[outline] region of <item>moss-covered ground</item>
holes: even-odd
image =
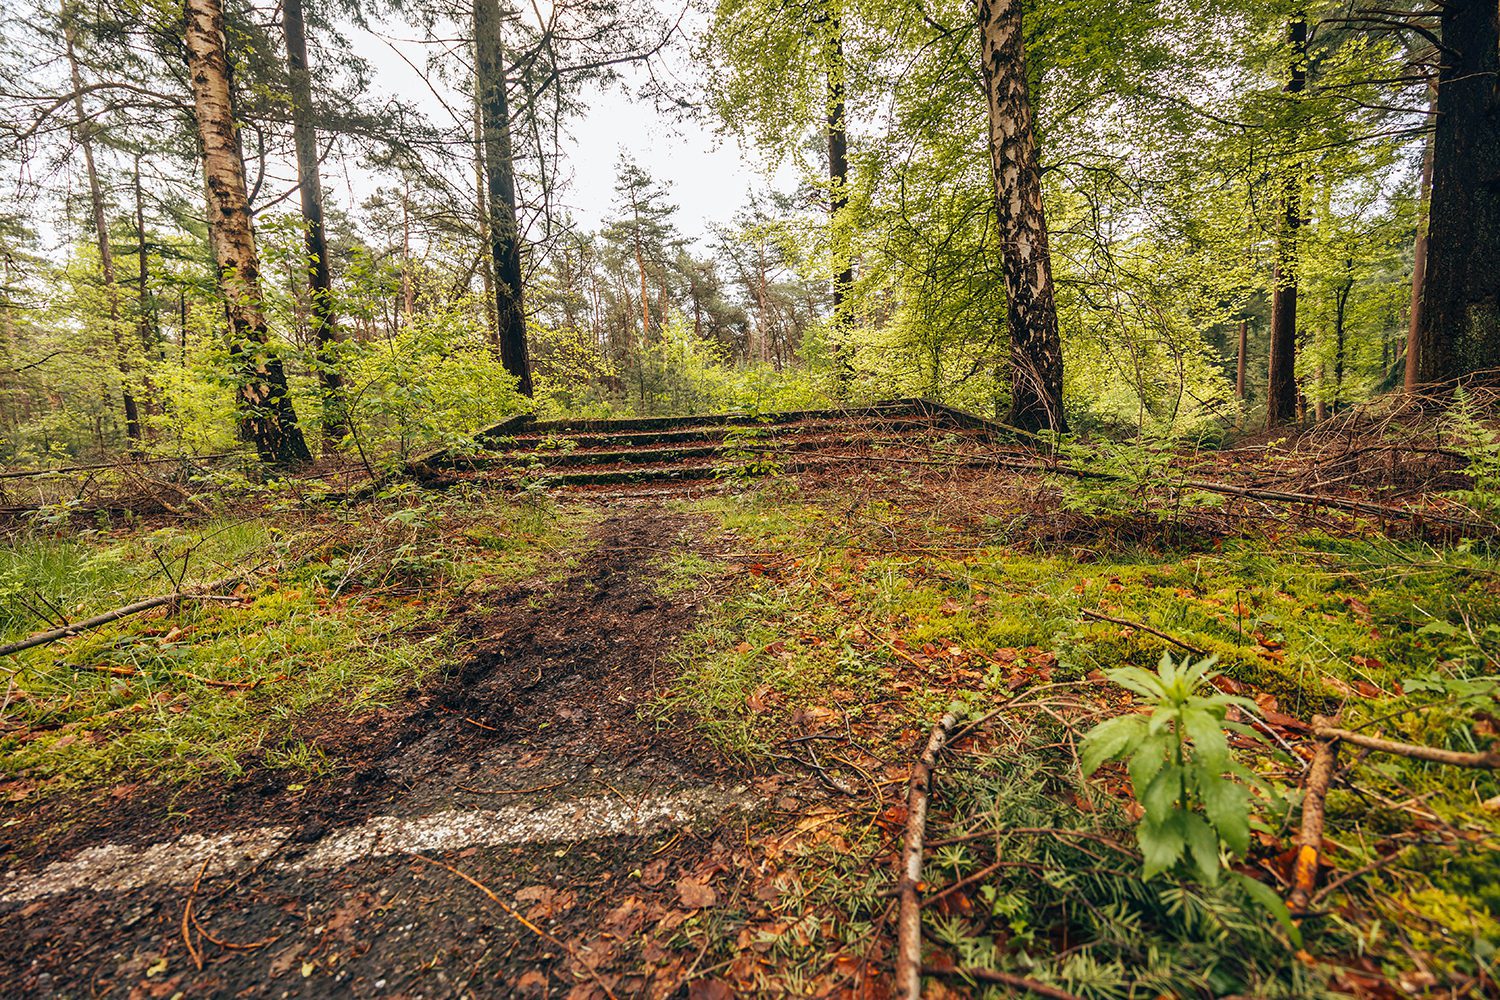
[[[1133,698],[1103,675],[1122,664],[1154,669],[1162,656],[1216,659],[1219,689],[1254,700],[1258,739],[1237,739],[1237,752],[1265,781],[1254,801],[1255,839],[1235,868],[1284,895],[1314,714],[1394,740],[1467,751],[1489,746],[1495,723],[1492,679],[1500,651],[1500,563],[1487,544],[1398,541],[1352,521],[1334,530],[1243,524],[1207,534],[1150,514],[1123,541],[1039,542],[1036,494],[992,479],[929,492],[887,476],[874,489],[758,487],[696,503],[740,539],[720,568],[725,596],[685,643],[673,706],[690,708],[714,739],[757,766],[812,774],[829,789],[830,804],[809,830],[805,815],[768,840],[768,866],[800,889],[772,907],[746,907],[743,926],[765,936],[776,961],[753,966],[726,949],[730,971],[766,990],[865,989],[887,965],[894,855],[904,815],[904,776],[932,725],[949,706],[976,716],[1001,710],[942,767],[930,830],[928,935],[945,962],[1006,969],[1084,996],[1481,995],[1493,987],[1500,898],[1493,851],[1500,842],[1500,786],[1492,773],[1348,751],[1328,805],[1326,888],[1296,933],[1230,882],[1208,887],[1180,875],[1143,881],[1131,831],[1140,814],[1121,772],[1108,767],[1086,780],[1077,766],[1077,741],[1096,722],[1130,709]],[[677,568],[701,578],[703,565]]]
[[[486,496],[396,490],[365,505],[306,510],[251,509],[190,526],[154,529],[106,525],[82,531],[45,527],[21,532],[0,549],[0,643],[153,596],[252,571],[232,592],[183,601],[10,657],[4,665],[0,745],[4,795],[12,802],[102,781],[145,778],[178,781],[217,774],[233,776],[254,763],[314,773],[324,768],[324,748],[297,736],[298,722],[326,707],[347,716],[403,702],[413,685],[472,651],[459,631],[466,618],[484,614],[486,595],[527,576],[557,567],[593,515],[585,511]]]

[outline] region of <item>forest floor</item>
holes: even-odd
[[[711,484],[672,496],[497,497],[478,488],[396,491],[340,513],[267,501],[194,524],[109,524],[15,537],[3,565],[8,605],[78,616],[162,589],[160,571],[277,562],[227,599],[160,609],[13,659],[0,736],[0,994],[22,996],[888,996],[896,867],[909,771],[937,717],[950,707],[987,717],[940,765],[927,855],[928,996],[1011,995],[965,970],[996,968],[1060,996],[1493,996],[1500,885],[1493,866],[1500,789],[1490,773],[1350,754],[1328,801],[1329,874],[1298,936],[1230,884],[1142,878],[1131,827],[1140,814],[1119,768],[1081,776],[1076,742],[1091,724],[1131,708],[1101,671],[1193,650],[1218,656],[1219,689],[1255,700],[1266,739],[1235,744],[1263,780],[1251,848],[1235,868],[1284,894],[1313,714],[1413,742],[1484,747],[1496,720],[1460,688],[1493,670],[1500,620],[1500,566],[1486,543],[1437,538],[1419,522],[1245,500],[1183,502],[1181,491],[1104,497],[1051,476],[948,464],[940,447],[916,446],[809,475]],[[1273,471],[1264,453],[1242,470],[1248,480]],[[6,639],[37,626],[12,609]],[[1398,498],[1409,506],[1441,499],[1434,488]],[[1356,474],[1341,483],[1346,496],[1371,496]],[[1390,467],[1363,470],[1393,488]]]

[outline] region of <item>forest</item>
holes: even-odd
[[[1062,0],[16,0],[0,35],[0,997],[604,997],[1481,998],[1500,994],[1500,4],[1493,0]]]

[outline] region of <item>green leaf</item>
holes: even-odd
[[[1139,746],[1129,762],[1128,768],[1134,793],[1139,801],[1144,799],[1146,790],[1166,762],[1168,746],[1170,739],[1169,735],[1148,736]]]
[[[1140,802],[1146,812],[1147,822],[1161,823],[1174,811],[1181,789],[1182,768],[1174,764],[1167,764],[1153,778],[1140,798]]]
[[[1182,682],[1191,689],[1194,689],[1210,677],[1210,671],[1217,661],[1217,656],[1209,656],[1194,663],[1183,672]]]
[[[1228,764],[1230,757],[1226,736],[1217,719],[1205,711],[1190,709],[1185,709],[1182,714],[1182,724],[1187,735],[1191,738],[1199,765],[1206,770],[1216,773],[1222,772]]]
[[[1121,755],[1142,738],[1146,720],[1141,716],[1132,714],[1111,719],[1097,726],[1086,735],[1080,750],[1080,759],[1084,776],[1090,775],[1106,761]]]
[[[1192,813],[1182,813],[1182,822],[1185,838],[1189,851],[1199,873],[1207,885],[1216,885],[1220,877],[1219,839],[1209,825],[1202,817]]]
[[[1218,836],[1233,853],[1243,853],[1249,846],[1249,821],[1248,794],[1242,786],[1219,776],[1199,773],[1198,782],[1198,793],[1208,819],[1217,831]]]
[[[1148,879],[1175,866],[1182,856],[1186,843],[1181,823],[1182,813],[1173,813],[1164,824],[1153,823],[1148,819],[1137,828],[1137,840],[1142,852],[1144,867],[1143,877]]]
[[[1272,888],[1257,880],[1238,872],[1231,872],[1232,876],[1253,902],[1275,918],[1287,932],[1292,945],[1298,948],[1302,947],[1302,937],[1299,929],[1286,905]]]
[[[1448,637],[1454,637],[1460,634],[1459,629],[1447,622],[1439,621],[1432,621],[1418,630],[1419,635],[1438,635]]]
[[[1160,679],[1155,675],[1136,667],[1122,667],[1105,671],[1105,676],[1115,683],[1139,694],[1151,701],[1158,701],[1163,697],[1165,690]]]
[[[1150,716],[1149,732],[1154,735],[1166,731],[1168,724],[1177,720],[1179,714],[1177,709],[1166,703],[1157,707]]]

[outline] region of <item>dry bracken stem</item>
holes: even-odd
[[[921,879],[924,831],[933,770],[957,718],[952,712],[944,715],[932,732],[924,753],[915,767],[909,784],[907,821],[898,890],[900,897],[900,910],[898,918],[898,948],[896,960],[897,995],[912,1000],[919,1000],[921,989],[921,902],[918,890]]]

